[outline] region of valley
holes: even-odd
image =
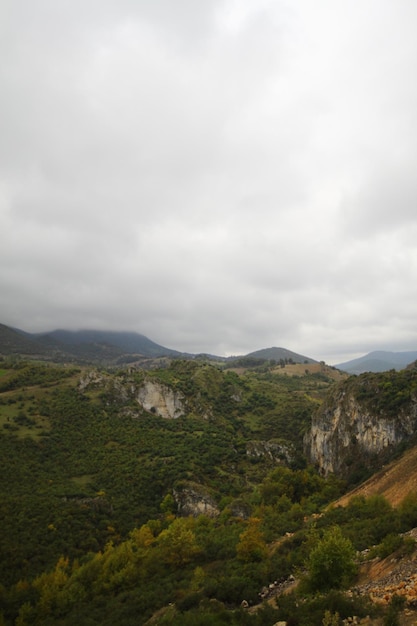
[[[280,621],[301,626],[321,625],[327,615],[373,620],[366,623],[385,624],[391,614],[408,620],[414,604],[395,605],[395,594],[386,592],[382,602],[372,602],[363,591],[377,575],[376,563],[388,559],[413,563],[414,536],[407,533],[417,526],[416,455],[414,444],[417,370],[351,377],[322,363],[277,363],[274,359],[240,362],[236,366],[207,359],[168,358],[145,369],[136,364],[100,367],[80,363],[56,364],[6,354],[0,363],[1,599],[4,625],[104,624],[250,624],[270,626]],[[327,442],[326,416],[334,416],[332,441],[346,448],[341,458],[348,460],[339,471],[324,471],[311,454],[311,441],[322,427],[323,454],[334,449]],[[276,580],[277,588],[292,577],[299,581],[294,591],[263,601],[259,594]],[[378,420],[384,429],[372,448],[360,421]],[[320,553],[340,555],[330,564],[343,563],[327,580]],[[367,453],[361,453],[361,476],[349,459],[360,448],[362,433]],[[344,591],[360,584],[362,593],[351,596]]]

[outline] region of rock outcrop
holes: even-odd
[[[390,603],[394,595],[403,598],[406,606],[417,609],[417,552],[415,546],[411,553],[402,555],[400,550],[383,559],[377,557],[362,563],[360,569],[360,582],[351,590],[356,594],[369,596],[373,602],[386,605]],[[417,527],[403,535],[416,541],[417,537]]]
[[[378,460],[386,460],[390,452],[403,441],[409,439],[417,430],[417,395],[414,390],[415,380],[410,378],[408,387],[399,383],[395,376],[401,375],[392,372],[390,381],[388,375],[363,375],[340,384],[333,390],[313,417],[311,430],[304,440],[306,453],[312,462],[317,465],[324,475],[334,473],[345,476],[359,466],[366,467]]]
[[[85,392],[99,389],[102,393],[106,393],[109,399],[111,398],[121,404],[128,403],[132,396],[134,388],[132,385],[127,385],[116,377],[98,370],[88,370],[90,371],[83,372],[80,378],[78,387],[80,392],[84,393]]]
[[[272,440],[268,441],[256,440],[249,441],[246,446],[246,454],[250,457],[265,457],[270,459],[274,464],[283,464],[288,465],[293,459],[295,455],[294,447],[291,444],[278,442]]]
[[[216,517],[219,515],[220,511],[215,501],[205,488],[200,485],[190,483],[177,488],[173,491],[173,495],[178,508],[178,514],[182,516],[190,516],[197,517],[200,515],[205,515],[209,517]]]
[[[83,392],[90,388],[97,387],[101,387],[105,385],[109,381],[109,376],[100,372],[97,370],[90,370],[82,372],[80,378],[78,387],[80,391]]]
[[[158,382],[147,379],[139,389],[136,397],[139,404],[147,411],[151,412],[164,418],[169,418],[173,419],[183,416],[185,413],[184,396],[180,391],[175,391],[169,387]]]
[[[140,383],[118,379],[117,377],[91,370],[82,374],[79,384],[80,391],[84,392],[96,388],[101,388],[108,397],[108,402],[118,402],[122,410],[123,405],[135,402],[146,411],[164,418],[174,419],[185,415],[186,411],[184,394],[158,381],[146,378]],[[137,416],[131,405],[123,413]]]

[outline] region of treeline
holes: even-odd
[[[11,362],[5,361],[2,366],[7,365],[7,376],[0,377],[0,393],[29,386],[42,385],[50,385],[71,377],[80,372],[79,368],[72,368],[51,366],[32,363],[28,363],[24,361]]]
[[[345,384],[348,389],[354,392],[359,402],[370,409],[376,414],[380,414],[389,417],[396,417],[402,409],[408,407],[415,397],[417,392],[417,368],[411,368],[399,371],[391,370],[386,372],[376,373],[367,372],[358,376],[351,376]]]
[[[297,363],[291,358],[283,358],[277,359],[273,358],[253,357],[248,356],[231,359],[225,363],[223,367],[226,369],[231,368],[244,368],[257,369],[266,372],[268,367],[274,368],[278,366],[284,369],[286,365],[291,365]],[[307,364],[309,360],[305,360],[304,363]]]

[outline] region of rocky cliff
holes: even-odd
[[[347,477],[359,468],[374,467],[386,460],[400,443],[413,437],[417,431],[417,372],[404,371],[402,372],[386,372],[382,374],[366,374],[351,378],[333,388],[322,405],[313,417],[311,429],[305,439],[305,450],[311,461],[318,466],[322,474],[335,473]]]
[[[176,391],[161,383],[149,380],[145,380],[143,384],[137,391],[137,401],[145,410],[156,414],[164,418],[177,418],[185,414],[184,396],[181,392]]]
[[[217,517],[220,512],[214,499],[204,486],[193,483],[187,483],[177,487],[173,492],[174,499],[178,508],[178,514],[182,516],[190,516],[197,517],[200,515],[205,515],[209,517]]]
[[[136,403],[145,410],[161,417],[171,419],[181,417],[186,411],[184,394],[156,380],[149,379],[145,377],[140,383],[128,382],[119,379],[97,371],[91,370],[83,374],[80,379],[79,388],[82,392],[96,388],[100,388],[106,391],[111,399],[117,401],[122,405],[129,402]],[[130,411],[132,414],[132,407]]]

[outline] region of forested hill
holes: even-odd
[[[81,330],[75,331],[61,330],[39,333],[30,333],[0,324],[0,356],[15,355],[23,355],[59,363],[71,362],[79,364],[93,364],[102,366],[121,365],[137,362],[141,367],[152,367],[159,366],[168,358],[196,359],[221,363],[228,361],[229,364],[244,359],[246,364],[250,363],[258,365],[262,362],[271,361],[286,363],[316,363],[312,359],[283,348],[273,348],[263,349],[245,356],[227,357],[204,354],[189,354],[160,345],[142,334],[135,332],[91,330]]]
[[[45,356],[48,352],[48,348],[39,344],[34,337],[21,331],[18,331],[3,324],[0,324],[0,355],[4,356],[13,354],[17,355],[36,356],[34,355]]]
[[[197,361],[175,360],[161,368],[148,371],[134,367],[115,369],[57,366],[6,358],[0,364],[0,544],[1,608],[4,624],[21,626],[71,624],[90,626],[96,624],[242,625],[269,626],[283,620],[304,626],[321,626],[329,608],[343,616],[377,614],[365,597],[351,598],[334,592],[355,580],[354,551],[382,544],[390,534],[398,538],[396,546],[403,545],[399,534],[417,524],[417,502],[408,501],[394,510],[386,501],[356,502],[340,511],[325,508],[344,493],[348,485],[334,476],[322,477],[308,464],[303,452],[303,437],[310,427],[312,416],[333,384],[333,371],[317,364],[298,366],[266,365],[239,373]],[[330,544],[343,549],[342,566],[328,578],[314,568],[321,562],[314,549],[328,551]],[[305,594],[303,603],[294,593],[280,599],[279,609],[271,599],[301,571],[307,572],[298,588]]]
[[[66,362],[111,364],[146,358],[155,359],[159,357],[177,357],[182,356],[180,352],[160,345],[141,334],[133,332],[120,332],[89,330],[77,331],[58,330],[44,333],[29,333],[0,324],[0,355],[23,355],[45,359],[55,362]]]
[[[316,363],[317,361],[308,357],[294,352],[284,348],[278,347],[273,347],[255,351],[250,353],[246,355],[246,358],[250,358],[265,359],[274,360],[278,362],[293,363]]]

